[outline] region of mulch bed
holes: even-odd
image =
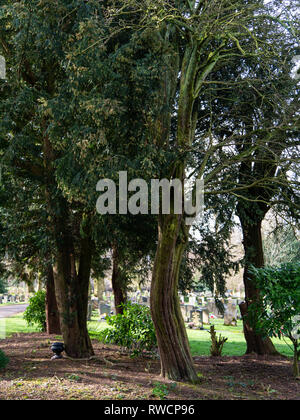
[[[262,357],[254,356],[212,358],[208,357],[194,357],[201,382],[198,386],[184,383],[173,383],[160,377],[160,361],[146,358],[133,358],[121,353],[118,347],[105,345],[93,340],[96,358],[88,361],[75,361],[65,358],[53,361],[50,346],[56,339],[41,333],[33,334],[19,334],[0,342],[0,348],[10,357],[10,362],[6,369],[0,371],[0,400],[102,400],[153,400],[162,397],[168,400],[210,400],[214,399],[239,400],[300,400],[300,381],[295,380],[292,375],[291,360],[281,357]],[[158,387],[164,391],[159,397],[154,390]]]

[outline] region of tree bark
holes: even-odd
[[[52,334],[56,334],[60,335],[61,334],[59,314],[56,300],[55,291],[53,271],[52,265],[50,265],[48,269],[47,277],[46,290],[46,328],[47,334],[51,335]]]
[[[94,354],[87,328],[87,319],[88,297],[89,284],[91,265],[91,250],[92,246],[88,237],[81,239],[81,251],[78,275],[76,271],[74,248],[71,234],[58,223],[56,224],[58,231],[62,234],[57,242],[57,263],[54,271],[55,287],[57,302],[59,310],[61,331],[63,336],[66,354],[74,358],[84,358],[92,356]],[[64,217],[64,225],[67,225],[68,218]]]
[[[181,311],[178,290],[179,271],[188,236],[183,216],[174,214],[174,201],[170,215],[160,215],[158,226],[158,242],[151,283],[151,312],[157,338],[161,364],[161,375],[175,381],[186,381],[195,383],[199,381],[195,368],[190,349],[186,330]],[[191,146],[195,133],[195,120],[196,122],[194,88],[199,67],[199,58],[197,54],[197,42],[185,49],[184,56],[181,63],[179,51],[174,51],[173,72],[166,72],[166,77],[163,81],[163,87],[161,96],[164,108],[168,110],[167,117],[162,111],[162,118],[158,119],[156,131],[158,142],[161,146],[168,145],[170,129],[170,120],[171,114],[165,104],[174,105],[179,71],[181,71],[180,84],[180,92],[178,100],[178,110],[176,143],[178,148],[187,149]],[[168,179],[179,179],[183,182],[185,178],[185,170],[187,163],[184,158],[175,162],[168,175]]]
[[[262,237],[261,230],[261,226],[262,220],[258,220],[254,223],[249,223],[240,215],[243,234],[243,243],[245,254],[245,263],[243,279],[245,288],[245,302],[240,305],[241,314],[243,319],[244,333],[247,346],[246,354],[256,353],[260,355],[271,355],[278,354],[270,338],[265,339],[254,331],[254,330],[247,320],[248,307],[251,303],[256,301],[259,297],[259,292],[254,283],[253,278],[249,270],[251,264],[256,267],[259,268],[264,266],[264,258]]]
[[[299,356],[300,354],[299,349],[298,340],[293,338],[294,337],[290,337],[293,343],[294,352],[293,365],[293,373],[295,378],[300,379],[299,360]]]
[[[119,264],[119,253],[116,245],[114,245],[113,250],[113,262],[112,283],[112,287],[114,295],[114,299],[116,314],[123,314],[123,309],[122,304],[125,304],[127,300],[126,286],[124,283],[124,279],[123,279],[121,270]]]
[[[186,330],[180,308],[180,304],[178,294],[178,281],[179,271],[185,244],[177,241],[181,220],[181,216],[170,215],[164,217],[164,221],[159,225],[159,237],[153,272],[151,288],[151,311],[157,338],[161,363],[161,375],[172,380],[181,381],[188,381],[196,383],[198,379],[191,354]]]

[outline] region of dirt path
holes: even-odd
[[[55,341],[57,337],[50,337],[44,333],[20,334],[1,341],[1,348],[8,356],[10,361],[5,370],[0,370],[0,400],[25,399],[45,400],[49,399],[66,400],[94,399],[101,400],[140,400],[164,399],[171,400],[207,400],[215,399],[238,400],[300,400],[300,382],[293,379],[290,359],[275,357],[268,358],[253,356],[211,358],[207,357],[194,357],[195,363],[201,380],[199,385],[172,382],[161,378],[159,361],[143,358],[132,359],[128,356],[121,353],[119,347],[106,345],[93,341],[96,358],[89,361],[73,361],[65,358],[55,361],[51,360],[52,353],[50,349],[51,342]]]
[[[15,304],[17,305],[1,306],[0,307],[0,318],[7,318],[16,315],[16,314],[24,312],[28,305],[26,304]]]

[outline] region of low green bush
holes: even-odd
[[[300,263],[288,263],[278,266],[259,268],[252,267],[251,271],[254,277],[254,281],[260,294],[259,299],[251,304],[248,311],[249,315],[249,321],[257,332],[265,337],[275,337],[281,339],[286,338],[290,340],[294,353],[293,371],[296,378],[300,379],[300,370],[299,366],[300,352]]]
[[[106,318],[108,325],[112,327],[104,330],[99,333],[99,337],[100,341],[118,345],[131,354],[132,357],[138,356],[145,352],[149,352],[154,353],[156,349],[157,345],[156,335],[149,308],[138,304],[127,303],[122,305],[123,309],[123,314],[114,315]]]
[[[29,326],[36,325],[41,332],[46,331],[46,295],[45,291],[38,291],[34,296],[29,299],[29,305],[25,311],[23,317]]]
[[[0,369],[4,369],[7,365],[9,361],[9,359],[1,349],[0,352]]]

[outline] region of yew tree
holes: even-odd
[[[157,82],[156,71],[152,75],[154,55],[149,47],[145,48],[142,41],[132,37],[132,30],[103,45],[96,45],[106,33],[107,24],[103,18],[106,2],[58,1],[55,8],[47,1],[25,1],[5,1],[1,10],[0,51],[7,63],[7,81],[1,81],[1,104],[2,118],[0,126],[2,162],[11,178],[24,185],[24,193],[31,208],[36,208],[27,182],[33,181],[41,201],[46,221],[43,225],[50,245],[56,296],[60,315],[60,323],[67,354],[72,357],[90,357],[93,352],[86,325],[88,292],[91,269],[97,270],[98,254],[106,251],[108,242],[112,246],[118,241],[121,230],[96,214],[96,184],[100,177],[115,179],[117,170],[116,162],[127,162],[131,158],[129,166],[135,175],[144,174],[148,164],[147,157],[149,149],[134,139],[146,137],[143,132],[152,109],[146,107],[153,95],[150,87]],[[141,151],[138,161],[133,160],[137,149]],[[9,201],[13,203],[13,194],[9,195]],[[142,110],[140,118],[136,118],[137,113]],[[109,143],[107,138],[113,138],[113,142]],[[36,245],[36,237],[31,239]]]
[[[7,80],[1,82],[1,149],[3,156],[3,162],[15,179],[35,179],[38,194],[45,204],[45,209],[47,224],[47,233],[53,246],[51,251],[53,259],[55,290],[60,316],[61,328],[67,354],[73,357],[90,357],[93,352],[86,324],[88,291],[94,242],[92,236],[91,227],[94,210],[76,204],[76,198],[67,195],[63,187],[63,173],[59,171],[59,164],[64,167],[64,173],[69,174],[80,169],[80,162],[74,160],[67,146],[73,139],[60,134],[57,128],[66,114],[71,119],[74,111],[72,107],[63,114],[59,107],[60,99],[67,95],[75,101],[76,93],[73,88],[77,82],[68,72],[68,50],[73,47],[74,37],[80,33],[80,21],[92,22],[97,12],[97,7],[91,8],[87,3],[59,1],[55,8],[49,2],[7,1],[2,3],[1,14],[0,49],[7,62]],[[81,180],[75,178],[74,182],[84,186]],[[82,120],[82,126],[77,128],[79,133],[84,124]]]
[[[185,180],[190,174],[191,167],[194,181],[204,179],[206,194],[221,194],[220,177],[225,168],[230,166],[250,155],[261,144],[259,139],[253,144],[247,144],[246,148],[230,153],[230,147],[233,139],[231,135],[217,142],[210,128],[200,139],[196,134],[200,111],[199,102],[208,77],[234,57],[267,58],[278,54],[267,47],[272,41],[272,36],[261,39],[258,35],[261,29],[266,34],[266,27],[289,25],[264,7],[264,1],[147,1],[137,2],[133,0],[126,2],[112,2],[108,15],[111,22],[118,22],[119,30],[129,28],[128,16],[137,16],[141,19],[135,25],[136,30],[155,39],[165,59],[161,67],[161,89],[156,101],[161,109],[159,118],[153,119],[151,141],[159,150],[176,152],[177,156],[161,173],[161,178]],[[152,278],[151,293],[151,309],[157,337],[160,354],[162,375],[174,380],[185,380],[196,382],[198,379],[192,358],[178,300],[178,279],[181,262],[188,240],[189,227],[186,223],[187,215],[176,215],[173,204],[170,214],[160,214],[158,222],[158,242]],[[202,162],[195,169],[192,165],[192,155],[201,144]],[[238,189],[244,190],[250,187],[248,183],[241,186],[236,185],[223,189],[229,192]],[[210,164],[213,156],[219,157]],[[240,132],[232,134],[240,137]]]
[[[244,329],[248,353],[268,354],[277,353],[269,338],[261,337],[246,322],[247,306],[256,300],[259,292],[249,270],[251,264],[257,267],[264,267],[264,259],[261,224],[269,210],[297,218],[299,183],[293,169],[299,164],[297,116],[297,105],[299,94],[296,81],[291,77],[293,65],[292,60],[297,50],[294,44],[294,39],[276,29],[271,49],[278,52],[273,60],[254,60],[250,58],[239,62],[239,67],[227,66],[216,73],[210,82],[206,94],[207,100],[211,102],[215,117],[211,125],[215,136],[222,140],[225,136],[232,137],[232,146],[236,152],[240,152],[254,145],[252,152],[223,172],[223,185],[235,199],[236,213],[240,219],[245,253],[244,262],[244,281],[246,302],[240,306],[244,318]],[[240,133],[240,137],[233,138],[232,132]],[[207,121],[204,127],[211,124]],[[203,113],[203,122],[206,114]]]

